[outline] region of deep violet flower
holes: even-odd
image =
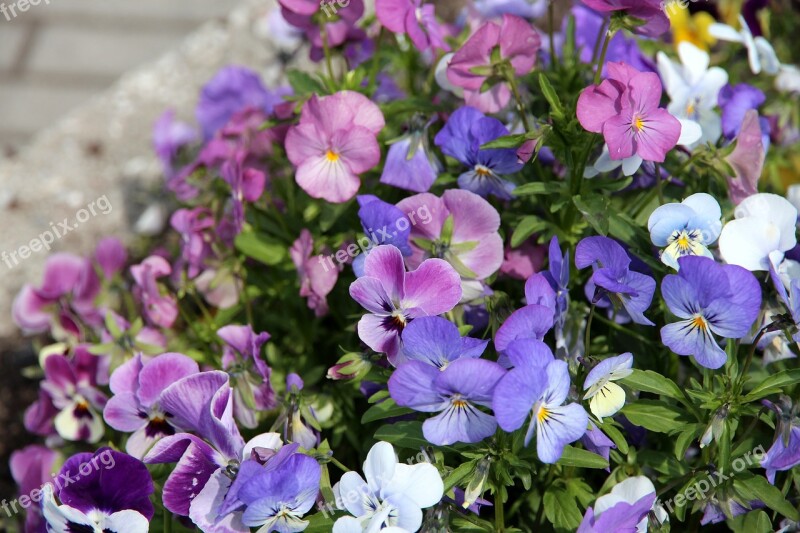
[[[603,296],[610,298],[613,304],[622,306],[636,324],[655,325],[642,314],[650,307],[656,284],[653,278],[630,269],[631,260],[626,251],[615,241],[607,237],[597,236],[583,239],[576,248],[575,264],[580,270],[592,265],[593,273],[586,287],[595,295],[591,298],[595,304]]]
[[[429,213],[428,222],[412,224],[410,233],[413,253],[407,260],[409,268],[416,268],[427,258],[441,258],[451,264],[464,280],[483,280],[495,273],[501,266],[503,259],[503,242],[498,232],[500,224],[500,217],[496,210],[489,202],[469,191],[451,189],[444,192],[441,198],[429,193],[415,195],[398,202],[397,207],[404,213]]]
[[[767,400],[761,401],[765,406],[776,413],[777,419],[775,440],[772,445],[761,460],[761,466],[766,469],[766,476],[771,484],[775,483],[776,472],[790,470],[800,463],[800,419],[797,415],[800,404],[793,405],[788,397],[782,396],[777,404]]]
[[[272,409],[277,405],[274,391],[270,383],[271,370],[261,354],[261,348],[270,339],[270,334],[266,332],[256,334],[249,325],[228,325],[218,330],[217,334],[225,343],[223,350],[222,365],[231,377],[231,385],[234,391],[233,403],[234,415],[242,426],[252,429],[257,427],[257,412]]]
[[[152,137],[153,148],[161,163],[167,177],[171,177],[175,170],[174,167],[175,158],[181,148],[195,141],[198,136],[197,132],[189,125],[175,119],[175,112],[172,108],[162,114],[154,125]]]
[[[725,137],[730,140],[734,139],[738,134],[747,112],[753,109],[757,110],[766,100],[766,96],[760,89],[745,83],[740,83],[734,86],[730,85],[723,86],[718,95],[718,104],[722,111],[721,117],[722,123],[722,131]]]
[[[172,414],[166,411],[161,404],[161,397],[171,385],[188,376],[196,374],[200,371],[197,362],[185,355],[178,353],[166,353],[153,358],[138,355],[115,370],[110,379],[110,389],[114,395],[106,405],[103,415],[107,423],[116,430],[131,433],[126,444],[126,452],[140,460],[160,438],[174,434],[182,429],[175,425]]]
[[[467,104],[488,113],[498,112],[508,104],[512,93],[506,83],[498,83],[484,93],[480,92],[489,76],[506,73],[510,76],[522,77],[533,69],[541,42],[540,36],[526,20],[516,16],[505,14],[500,25],[493,22],[487,22],[476,31],[453,56],[447,68],[447,78],[453,85],[464,89],[464,96]],[[498,49],[497,58],[493,54],[494,49]]]
[[[145,465],[140,461],[126,454],[104,447],[93,453],[79,453],[68,459],[59,472],[59,478],[64,479],[64,474],[73,481],[54,490],[53,484],[44,484],[42,502],[43,514],[52,533],[90,532],[95,533],[114,532],[129,533],[146,531],[155,511],[149,497],[154,493],[153,481]]]
[[[698,364],[706,368],[717,369],[725,364],[727,356],[717,343],[713,334],[729,339],[738,339],[746,336],[759,313],[761,305],[761,291],[758,281],[750,272],[736,265],[721,265],[705,257],[687,256],[679,259],[680,270],[677,275],[667,275],[662,282],[662,295],[671,312],[682,320],[663,327],[661,331],[662,342],[674,352],[680,355],[692,356]]]
[[[443,153],[454,158],[466,166],[468,170],[460,175],[458,179],[459,187],[485,197],[491,194],[504,199],[511,199],[515,185],[500,177],[520,171],[522,166],[514,149],[480,149],[483,144],[509,134],[508,129],[497,119],[486,116],[475,108],[466,106],[459,109],[451,115],[444,127],[435,137],[435,144],[440,147]]]
[[[607,63],[609,77],[599,85],[588,86],[581,94],[578,101],[577,114],[580,123],[586,130],[596,133],[602,133],[608,146],[611,160],[621,160],[637,156],[645,161],[664,162],[667,153],[676,146],[681,136],[682,124],[664,109],[659,107],[662,93],[662,84],[657,74],[650,72],[641,72],[623,63]]]
[[[313,255],[314,242],[311,233],[304,228],[289,250],[290,256],[297,270],[300,284],[300,296],[307,299],[308,308],[314,310],[316,316],[321,317],[328,313],[327,295],[332,291],[338,279],[339,269],[329,261],[327,263],[324,255]]]
[[[477,406],[490,407],[495,386],[505,373],[504,368],[495,362],[463,356],[440,369],[426,361],[413,360],[402,364],[393,372],[388,385],[391,396],[398,405],[409,407],[417,411],[440,414],[423,422],[423,433],[427,441],[437,445],[448,445],[457,442],[476,443],[494,434],[497,425],[494,417],[480,410]]]
[[[424,3],[420,0],[377,0],[375,4],[375,13],[381,24],[389,30],[397,34],[407,34],[417,49],[424,52],[430,48],[449,51],[450,47],[444,40],[446,29],[437,21],[434,13],[435,7],[433,3]]]
[[[12,452],[9,464],[11,474],[19,489],[18,495],[29,495],[34,490],[38,490],[46,483],[52,481],[57,463],[61,460],[57,452],[44,446],[33,444]],[[44,520],[40,506],[32,506],[27,509],[25,520],[25,533],[47,533]]]
[[[166,328],[170,328],[177,318],[178,312],[177,302],[173,296],[163,295],[156,279],[168,276],[172,273],[172,266],[163,258],[156,255],[151,255],[139,264],[131,266],[130,270],[135,282],[134,293],[141,301],[145,318],[152,324]]]
[[[567,362],[554,359],[549,347],[539,341],[528,339],[516,340],[506,352],[514,368],[503,377],[495,388],[492,404],[498,424],[504,431],[512,432],[520,428],[530,419],[525,438],[525,446],[529,444],[535,433],[537,444],[537,455],[542,462],[552,464],[560,458],[566,445],[581,438],[586,431],[589,419],[585,410],[577,403],[564,404],[569,394],[570,382]]]
[[[401,334],[407,323],[419,316],[442,314],[453,309],[460,299],[462,293],[459,275],[448,263],[440,259],[426,259],[413,272],[406,272],[400,249],[390,245],[381,245],[372,250],[364,264],[364,276],[359,278],[350,285],[350,296],[369,311],[358,323],[359,338],[373,350],[386,353],[393,364],[397,364],[405,359],[401,352]]]
[[[372,169],[380,160],[380,150],[376,137],[386,123],[378,106],[359,93],[351,91],[342,91],[333,95],[321,97],[314,96],[304,105],[299,123],[290,129],[286,138],[287,157],[297,168],[295,178],[299,186],[311,196],[335,203],[340,203],[351,199],[361,186],[358,175]]]

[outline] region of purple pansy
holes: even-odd
[[[59,479],[71,479],[71,483],[66,483],[55,491],[50,483],[44,486],[42,502],[44,516],[51,533],[68,533],[80,531],[147,532],[149,520],[153,517],[154,509],[149,497],[154,493],[153,481],[145,465],[140,461],[126,454],[104,447],[93,453],[79,453],[68,459],[59,472]]]
[[[513,312],[498,329],[495,335],[495,347],[501,354],[499,362],[507,367],[507,358],[505,353],[516,340],[534,340],[541,341],[547,333],[553,328],[557,303],[556,294],[543,274],[535,274],[526,281],[525,292],[527,305]]]
[[[580,60],[591,65],[596,52],[595,46],[602,46],[602,41],[598,40],[598,34],[606,29],[607,19],[599,13],[580,4],[572,6],[571,13],[575,19],[575,44],[580,53]],[[609,63],[623,62],[628,64],[640,71],[654,71],[654,65],[645,58],[640,51],[636,40],[625,36],[624,32],[618,32],[610,39],[605,59]],[[565,19],[562,31],[566,28],[567,21]]]
[[[649,276],[630,270],[631,259],[622,246],[610,238],[599,236],[584,238],[577,246],[575,260],[576,265],[580,270],[592,265],[593,272],[586,290],[594,289],[592,300],[595,304],[604,296],[608,297],[612,303],[621,305],[636,324],[655,325],[643,315],[650,305],[656,286],[655,280]]]
[[[103,436],[105,428],[100,414],[107,401],[106,395],[98,389],[100,366],[101,359],[90,353],[86,345],[77,345],[71,357],[58,352],[45,357],[43,365],[45,378],[40,385],[39,400],[26,410],[24,420],[27,431],[41,435],[51,435],[55,431],[63,438],[70,441],[98,442]]]
[[[659,0],[581,0],[585,5],[597,11],[604,13],[610,13],[618,11],[623,11],[628,15],[642,20],[646,23],[634,29],[636,32],[649,37],[656,37],[666,32],[670,28],[670,23],[664,8],[664,4]]]
[[[364,264],[364,276],[353,282],[350,287],[350,296],[370,312],[358,322],[358,333],[361,340],[376,352],[384,352],[395,365],[402,360],[400,334],[408,322],[419,316],[442,314],[453,309],[460,299],[462,293],[459,275],[449,264],[440,259],[429,259],[422,262],[417,269],[406,273],[401,252],[396,246],[382,245],[372,250]]]
[[[664,278],[661,289],[664,300],[671,312],[682,320],[662,327],[661,335],[662,342],[674,352],[680,355],[692,356],[704,368],[718,369],[726,363],[727,356],[717,343],[714,334],[729,339],[739,339],[746,336],[759,314],[762,298],[760,285],[754,275],[744,268],[734,265],[721,265],[710,259],[700,256],[686,256],[678,259],[680,270],[677,275],[669,275]]]
[[[410,322],[402,332],[403,352],[408,361],[418,361],[427,363],[443,371],[451,363],[460,358],[479,358],[487,346],[489,341],[468,337],[461,337],[457,327],[450,321],[438,316],[429,316],[427,317],[420,317]]]
[[[253,203],[259,199],[264,191],[266,183],[266,174],[261,170],[252,167],[246,166],[245,161],[247,155],[246,152],[239,152],[221,165],[221,177],[230,185],[233,224],[237,234],[241,232],[245,221],[244,206],[245,202]]]
[[[316,316],[321,317],[328,313],[327,295],[332,291],[338,279],[339,269],[326,256],[313,254],[314,244],[313,238],[310,232],[304,228],[299,236],[292,245],[289,251],[290,256],[297,270],[300,286],[299,295],[307,299],[308,308],[314,310]]]
[[[392,143],[388,151],[380,181],[382,183],[419,193],[428,191],[443,168],[441,163],[433,153],[429,145],[428,128],[432,122],[424,123],[420,120],[414,120],[408,132]]]
[[[617,448],[614,442],[600,429],[590,419],[589,427],[584,435],[580,440],[587,450],[602,457],[608,462],[610,455],[610,450]],[[605,469],[610,472],[610,466]]]
[[[423,4],[422,0],[377,0],[375,4],[375,12],[378,19],[383,26],[395,34],[407,34],[416,48],[423,52],[431,48],[447,51],[451,49],[444,39],[446,32],[445,28],[436,20],[433,3],[427,3]]]
[[[480,149],[482,145],[498,138],[509,134],[508,129],[497,119],[486,116],[477,109],[466,106],[454,112],[449,118],[445,126],[435,137],[435,143],[444,153],[470,168],[458,177],[459,187],[470,191],[485,197],[491,194],[504,199],[511,199],[515,185],[501,177],[520,171],[523,165],[519,162],[515,149]]]
[[[181,235],[181,258],[188,269],[187,273],[190,278],[195,278],[205,267],[205,260],[213,255],[212,244],[214,237],[214,229],[216,224],[211,210],[205,207],[198,207],[191,209],[183,208],[175,211],[171,217],[170,221],[172,228]]]
[[[760,89],[745,83],[740,83],[734,86],[728,84],[720,90],[718,97],[718,104],[722,111],[722,128],[724,136],[730,140],[734,139],[738,134],[747,112],[752,109],[758,109],[766,100],[766,96]]]
[[[127,252],[123,244],[117,239],[113,237],[107,237],[100,240],[95,249],[94,259],[101,269],[106,279],[110,279],[123,270],[128,258]]]
[[[494,434],[497,425],[494,417],[480,410],[477,406],[490,407],[495,386],[506,372],[500,365],[491,361],[469,357],[462,357],[440,368],[427,361],[414,360],[401,364],[395,371],[389,381],[389,392],[398,405],[405,406],[420,412],[441,413],[423,423],[423,433],[427,441],[437,445],[448,445],[457,442],[476,443]]]
[[[14,451],[11,455],[9,465],[11,474],[19,488],[18,495],[30,495],[32,491],[40,489],[46,483],[53,479],[56,463],[60,462],[59,453],[41,445],[29,445],[24,448]],[[25,520],[25,533],[47,533],[45,524],[40,506],[33,506],[27,509]]]
[[[358,244],[362,252],[353,261],[353,270],[359,278],[364,272],[364,262],[371,249],[379,245],[392,245],[398,248],[404,257],[410,256],[412,252],[409,242],[411,223],[407,216],[399,208],[372,195],[358,195],[357,200],[360,207],[358,213],[362,228],[366,237],[366,242],[362,239],[358,239]]]
[[[134,293],[141,301],[145,318],[152,324],[166,328],[170,328],[178,317],[178,306],[175,298],[169,295],[163,295],[156,279],[168,276],[172,273],[172,267],[164,258],[157,255],[151,255],[139,264],[131,266],[130,270],[135,282]]]
[[[621,501],[600,513],[595,514],[595,510],[591,507],[588,508],[578,529],[577,533],[605,533],[610,531],[631,533],[642,530],[637,527],[641,521],[646,519],[656,499],[656,493],[653,492],[642,497],[633,504],[626,501]],[[646,531],[647,526],[645,521],[644,531]]]
[[[788,397],[782,396],[777,404],[766,400],[762,401],[763,405],[776,413],[777,419],[775,440],[761,461],[761,466],[766,469],[766,476],[770,483],[774,484],[777,471],[791,470],[800,463],[800,419],[797,415],[800,410],[800,403],[793,405]]]
[[[561,456],[566,445],[579,439],[585,434],[589,420],[587,412],[577,403],[564,404],[569,394],[570,380],[567,362],[554,359],[549,348],[541,342],[530,339],[515,340],[506,351],[513,368],[498,383],[493,396],[492,404],[498,424],[505,431],[512,432],[522,427],[531,417],[525,437],[525,446],[529,444],[535,432],[538,458],[545,463],[555,463]]]
[[[110,379],[110,389],[114,395],[107,403],[103,414],[107,423],[116,430],[131,433],[126,444],[126,450],[130,455],[141,459],[156,441],[163,437],[171,435],[182,429],[174,423],[173,414],[165,410],[161,403],[162,398],[170,386],[189,376],[196,374],[200,371],[197,362],[185,355],[178,353],[166,353],[153,358],[138,355],[115,370]]]
[[[261,355],[261,347],[270,339],[270,334],[266,332],[256,334],[249,325],[228,325],[218,330],[217,334],[225,343],[223,350],[222,365],[231,377],[231,384],[234,391],[233,403],[234,415],[242,426],[252,429],[257,427],[257,412],[272,409],[277,405],[274,391],[270,383],[271,370]]]
[[[496,272],[503,263],[503,242],[498,232],[500,225],[500,216],[491,204],[479,196],[469,191],[449,189],[439,198],[429,193],[415,195],[398,202],[397,207],[404,213],[429,214],[421,220],[415,220],[411,227],[412,254],[407,260],[410,268],[417,268],[427,258],[442,258],[452,266],[464,280],[484,280]]]

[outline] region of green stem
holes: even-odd
[[[172,533],[172,516],[170,512],[164,509],[163,520],[163,533]]]
[[[658,163],[654,163],[655,176],[657,192],[659,200],[659,205],[663,205],[665,202],[663,187],[663,181],[661,177],[660,171],[660,167]]]
[[[555,38],[554,40],[555,27],[554,29],[555,19],[554,8],[555,0],[550,0],[548,7],[549,35],[549,44],[550,50],[551,68],[554,69],[557,64],[557,61],[555,49]]]
[[[526,132],[527,133],[533,130],[529,122],[516,81],[516,80],[512,71],[506,77],[515,99],[517,111],[519,115]]]
[[[588,354],[590,350],[591,334],[591,329],[592,323],[595,313],[596,308],[596,304],[593,303],[590,310],[587,321],[584,340],[584,350],[585,354]]]
[[[744,383],[745,383],[747,374],[759,342],[760,340],[766,332],[766,328],[764,328],[759,331],[752,344],[744,365],[741,370],[739,378],[734,389],[737,395],[741,393]]]
[[[324,22],[320,23],[321,38],[323,46],[323,50],[328,74],[332,83],[335,79],[333,70],[331,53],[328,40],[328,36],[326,26]]]
[[[341,470],[346,473],[351,471],[347,467],[340,462],[338,460],[331,456],[329,459],[331,463],[338,467]]]
[[[495,529],[496,533],[501,533],[505,531],[504,518],[504,506],[502,501],[500,501],[499,497],[496,497],[494,502],[495,506]]]
[[[372,95],[377,85],[377,75],[380,69],[380,54],[378,53],[380,49],[380,45],[385,35],[385,28],[381,25],[381,29],[375,43],[375,50],[370,68],[369,77],[369,81],[367,91],[368,95]],[[434,71],[435,69],[435,63],[434,65]]]
[[[607,30],[600,56],[597,65],[594,80],[594,84],[597,85],[600,83],[600,79],[602,75],[603,67],[610,42],[615,32],[610,29]]]

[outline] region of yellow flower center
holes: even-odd
[[[634,119],[633,123],[633,127],[637,133],[638,132],[645,128],[644,127],[644,122],[640,116],[636,116]]]
[[[326,151],[326,159],[330,162],[334,162],[338,161],[340,157],[339,154],[331,150]]]
[[[691,323],[693,327],[693,328],[697,328],[702,330],[704,331],[707,329],[708,325],[706,321],[703,316],[699,315],[697,315],[692,319]]]
[[[475,171],[479,176],[484,177],[490,176],[492,172],[490,169],[482,165],[478,165],[475,167]]]
[[[469,404],[465,401],[460,399],[457,399],[452,401],[452,405],[457,408],[463,408],[467,406]]]
[[[549,413],[547,409],[541,406],[537,413],[537,422],[542,423],[549,417]]]

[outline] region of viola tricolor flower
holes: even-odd
[[[460,358],[479,358],[487,346],[489,341],[468,337],[462,337],[459,333],[458,328],[450,321],[438,316],[430,317],[420,317],[410,322],[402,332],[403,350],[404,354],[408,361],[419,361],[433,366],[441,370],[446,369],[451,363]]]
[[[613,487],[609,493],[597,499],[593,507],[588,508],[581,524],[577,531],[581,533],[603,533],[609,531],[648,531],[648,516],[656,501],[656,491],[652,482],[645,476],[636,476],[624,480]],[[665,510],[658,505],[655,509],[656,518],[662,523],[668,518]]]
[[[541,42],[540,36],[526,20],[516,16],[505,14],[500,25],[493,22],[487,22],[479,28],[453,56],[447,68],[447,78],[453,85],[464,89],[464,96],[467,104],[487,113],[496,113],[507,105],[511,96],[511,91],[506,83],[497,83],[484,93],[484,84],[491,75],[524,76],[533,69]]]
[[[590,410],[601,422],[604,417],[610,417],[617,413],[625,404],[625,392],[620,386],[612,382],[628,376],[632,373],[633,356],[629,352],[615,357],[611,357],[603,360],[589,372],[582,388],[587,391],[583,399],[590,399]]]
[[[482,145],[498,138],[509,134],[508,129],[497,119],[488,117],[473,107],[462,107],[452,114],[443,128],[435,138],[435,144],[440,147],[444,154],[454,158],[470,168],[458,177],[459,187],[486,197],[491,194],[504,199],[512,199],[515,185],[501,177],[519,171],[524,166],[519,162],[515,149],[480,149]]]
[[[798,211],[789,201],[778,195],[767,193],[759,193],[746,198],[737,206],[734,212],[735,219],[730,221],[724,226],[720,235],[719,246],[722,257],[727,263],[741,266],[752,271],[769,271],[770,254],[774,252],[786,253],[797,245],[796,228]]]
[[[483,280],[495,273],[503,262],[503,243],[498,231],[500,224],[500,216],[491,204],[477,195],[468,191],[449,189],[440,198],[428,193],[415,195],[398,202],[397,207],[404,213],[416,213],[429,212],[431,219],[425,224],[416,223],[411,226],[410,236],[412,252],[407,261],[410,268],[418,268],[427,258],[441,258],[448,262],[464,280]]]
[[[311,196],[335,203],[345,202],[355,196],[361,184],[358,176],[374,167],[380,160],[380,149],[376,137],[385,125],[384,118],[378,106],[361,94],[351,91],[342,91],[333,95],[320,97],[314,96],[304,105],[299,123],[291,128],[287,134],[285,144],[288,159],[297,167],[295,178],[299,186]]]
[[[19,488],[18,495],[30,495],[33,490],[39,490],[47,483],[52,482],[57,464],[62,460],[57,452],[41,445],[29,445],[24,448],[12,452],[9,463],[11,475]],[[25,518],[25,533],[47,533],[41,506],[31,506],[27,510]]]
[[[537,455],[542,462],[550,464],[557,462],[561,456],[566,445],[581,438],[586,431],[589,420],[586,411],[577,403],[565,403],[569,394],[570,382],[567,362],[553,359],[552,352],[543,344],[536,341],[522,340],[515,343],[507,353],[514,367],[498,382],[493,396],[492,405],[498,425],[505,431],[512,432],[523,426],[530,417],[525,438],[526,447],[536,433]]]
[[[583,239],[576,248],[575,263],[580,270],[592,265],[593,273],[587,285],[587,294],[594,294],[591,298],[594,303],[598,303],[603,296],[607,296],[614,305],[620,304],[635,323],[645,325],[655,325],[642,314],[650,307],[656,284],[653,278],[630,269],[631,259],[621,245],[607,237],[597,236]]]
[[[443,482],[435,466],[426,462],[408,465],[398,461],[391,443],[377,442],[370,450],[363,466],[364,478],[355,472],[346,472],[334,488],[337,498],[337,503],[353,516],[339,518],[332,529],[336,533],[359,533],[365,531],[382,531],[394,533],[418,531],[422,525],[422,509],[434,506],[441,500],[444,492]]]
[[[747,112],[751,110],[757,110],[766,100],[766,95],[759,89],[751,85],[744,83],[740,83],[734,86],[728,84],[720,90],[718,97],[718,102],[722,112],[721,118],[723,134],[728,140],[732,140],[738,135]]]
[[[145,465],[137,459],[106,447],[100,449],[95,453],[79,453],[69,458],[59,471],[59,478],[72,480],[54,490],[53,484],[48,483],[43,486],[42,507],[49,532],[58,533],[86,532],[90,533],[130,533],[148,531],[154,508],[150,498],[154,491],[153,481]]]
[[[678,259],[683,256],[694,255],[714,258],[707,247],[716,242],[722,230],[721,209],[718,202],[711,196],[705,193],[696,193],[686,198],[680,203],[671,203],[660,206],[651,215],[648,221],[648,228],[653,244],[663,249],[660,254],[662,263],[678,271]]]
[[[680,355],[691,356],[701,366],[712,369],[719,368],[725,364],[727,356],[717,343],[714,334],[729,339],[738,339],[746,336],[758,316],[761,305],[761,289],[755,277],[745,269],[735,265],[721,265],[706,257],[686,256],[678,260],[680,268],[678,275],[667,275],[662,282],[662,295],[671,312],[682,320],[667,325],[661,329],[661,341],[674,352]]]
[[[450,47],[444,40],[446,30],[436,19],[434,12],[434,3],[424,3],[420,0],[377,0],[375,4],[375,14],[382,25],[390,31],[396,34],[407,34],[417,49],[424,52],[429,49],[449,51]]]
[[[778,404],[766,400],[762,402],[766,407],[775,412],[777,417],[776,432],[776,437],[772,445],[761,461],[761,466],[766,469],[766,475],[771,485],[775,483],[776,472],[791,470],[800,463],[800,419],[797,415],[800,408],[800,404],[793,405],[788,397],[783,396]]]
[[[662,93],[661,82],[656,74],[649,72],[641,72],[623,63],[607,63],[609,77],[599,85],[592,85],[583,91],[578,99],[577,116],[582,126],[590,132],[602,133],[608,146],[611,160],[623,160],[635,156],[639,159],[637,169],[642,160],[658,162],[663,162],[668,152],[677,145],[681,137],[682,126],[680,122],[666,110],[659,107]]]
[[[476,443],[494,434],[497,424],[492,416],[480,410],[478,406],[490,407],[495,386],[506,372],[500,365],[491,361],[468,357],[463,357],[444,366],[440,369],[426,361],[413,360],[401,364],[395,371],[389,381],[389,392],[397,404],[422,412],[441,413],[423,423],[423,433],[427,441],[437,445],[448,445],[457,442]]]
[[[366,237],[366,244],[362,238],[357,239],[358,245],[362,251],[353,261],[352,265],[356,276],[361,277],[364,273],[364,261],[374,247],[380,245],[392,245],[398,248],[404,257],[412,255],[412,249],[409,243],[412,223],[407,215],[397,207],[372,195],[358,195],[357,200],[360,207],[358,213],[362,228]],[[424,218],[416,223],[427,224],[431,220]]]

